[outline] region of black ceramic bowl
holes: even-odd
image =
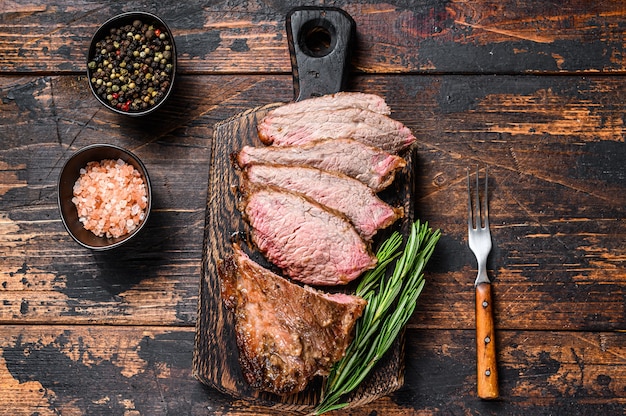
[[[119,246],[128,241],[142,229],[148,220],[152,204],[152,191],[148,173],[143,163],[134,155],[130,152],[117,146],[105,144],[95,144],[83,148],[74,153],[66,162],[60,173],[58,184],[58,204],[63,224],[72,238],[84,247],[95,250],[108,250]],[[128,164],[132,165],[140,174],[145,185],[148,200],[144,218],[133,231],[125,235],[114,238],[100,237],[85,228],[80,221],[76,206],[72,201],[73,195],[73,188],[80,175],[80,170],[86,166],[88,162],[95,161],[99,162],[106,159],[121,159]]]
[[[176,48],[172,33],[164,21],[155,15],[145,12],[128,12],[116,16],[105,22],[96,32],[92,38],[87,57],[87,69],[89,86],[96,99],[106,107],[117,113],[132,116],[142,116],[150,113],[161,107],[166,102],[172,91],[176,72]],[[141,25],[132,25],[136,22],[141,22]]]

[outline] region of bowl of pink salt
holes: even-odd
[[[140,231],[146,223],[151,209],[151,186],[147,171],[143,163],[129,151],[113,145],[103,144],[95,144],[80,149],[67,160],[60,173],[58,185],[58,204],[63,223],[71,237],[84,247],[95,250],[106,250],[120,246]]]

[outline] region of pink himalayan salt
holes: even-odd
[[[101,237],[119,237],[131,232],[144,220],[147,206],[147,190],[139,172],[132,166],[120,159],[116,160],[106,160],[89,162],[86,167],[80,170],[80,176],[74,185],[72,202],[76,205],[80,221],[86,229]]]

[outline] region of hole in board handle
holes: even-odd
[[[302,27],[298,41],[301,50],[307,55],[311,57],[324,57],[333,51],[336,45],[337,37],[335,27],[330,21],[323,18],[318,18],[306,22]]]

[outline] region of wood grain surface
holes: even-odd
[[[192,375],[192,358],[202,260],[205,219],[214,125],[247,109],[293,97],[284,18],[292,6],[330,4],[350,12],[358,27],[348,90],[383,94],[394,111],[393,117],[408,125],[419,139],[415,149],[415,215],[444,232],[427,272],[427,282],[406,332],[405,387],[349,414],[356,415],[454,415],[458,414],[569,415],[623,414],[626,401],[626,148],[624,144],[626,8],[622,2],[433,1],[192,1],[128,2],[6,0],[0,4],[0,404],[0,414],[254,415],[273,411],[202,386]],[[56,182],[63,162],[80,147],[97,142],[111,143],[130,149],[146,163],[154,190],[154,209],[146,229],[123,250],[97,254],[80,247],[65,232],[56,207]],[[177,84],[169,105],[146,119],[128,119],[107,111],[90,94],[85,76],[88,41],[99,24],[118,12],[141,9],[161,16],[173,30],[179,54]],[[466,168],[478,164],[490,166],[490,220],[494,247],[487,266],[493,283],[500,400],[487,403],[476,398],[474,311],[474,259],[466,244]]]
[[[227,312],[222,299],[218,273],[219,265],[233,254],[232,243],[237,241],[248,247],[248,254],[260,264],[269,268],[273,267],[250,242],[252,237],[241,212],[240,200],[241,172],[234,164],[233,156],[245,146],[264,146],[259,137],[257,127],[267,114],[283,103],[270,103],[263,106],[249,109],[215,125],[214,129],[209,176],[203,255],[203,265],[200,286],[194,355],[194,375],[201,381],[211,387],[241,399],[263,403],[275,410],[296,410],[310,413],[320,401],[322,390],[321,377],[311,380],[305,390],[294,395],[280,396],[255,390],[245,380],[238,359],[234,314]],[[354,22],[338,9],[326,11],[311,7],[298,9],[288,14],[286,24],[294,84],[294,100],[299,101],[312,97],[341,91],[347,81],[346,71],[355,32]],[[404,357],[404,341],[402,335],[362,384],[346,400],[350,407],[362,406],[399,389],[403,383]],[[410,152],[403,152],[407,167],[397,174],[394,183],[380,195],[387,195],[386,202],[403,209],[404,218],[375,237],[372,246],[373,251],[394,230],[401,232],[406,236],[409,225],[414,219],[413,201],[414,195],[412,160]],[[317,56],[301,47],[306,40],[308,22],[322,20],[335,29],[324,55]],[[354,285],[337,289],[350,294],[354,292]]]

